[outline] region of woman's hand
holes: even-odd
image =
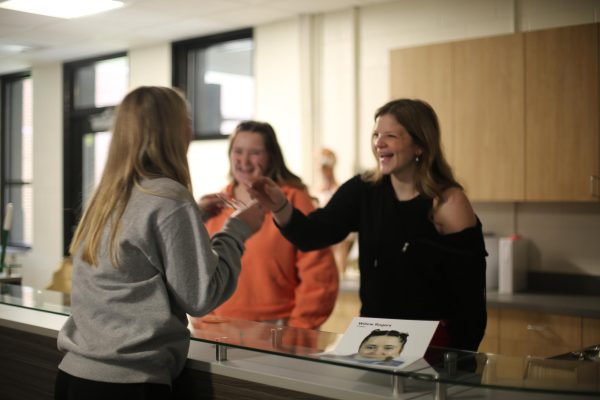
[[[237,218],[241,220],[249,226],[253,233],[259,230],[264,220],[264,211],[259,202],[253,200],[245,205],[237,209],[231,216]]]
[[[221,194],[214,193],[205,195],[200,198],[197,203],[202,213],[203,221],[205,222],[217,215],[226,207],[226,203],[223,200]]]
[[[279,186],[273,181],[266,177],[262,177],[255,180],[248,188],[251,197],[260,203],[262,207],[272,212],[275,221],[281,228],[287,225],[291,219],[293,213],[293,209],[285,195]]]
[[[277,184],[269,178],[265,177],[258,177],[252,184],[248,186],[248,190],[252,198],[259,202],[263,208],[273,212],[282,208],[287,202],[286,196]]]

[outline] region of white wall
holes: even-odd
[[[145,85],[171,86],[171,48],[170,44],[166,43],[155,46],[133,49],[129,50],[128,54],[129,58],[129,85],[130,89]]]
[[[359,91],[358,90],[358,68],[356,64],[358,53],[356,38],[358,27],[358,10],[354,9],[342,11],[323,15],[320,28],[320,41],[319,45],[320,63],[319,89],[317,107],[321,111],[318,115],[316,148],[325,147],[332,149],[337,155],[336,177],[340,183],[348,179],[359,170],[358,161],[358,150],[359,144],[357,118]],[[313,161],[313,167],[317,166]]]
[[[204,141],[196,141],[192,142],[188,151],[188,158],[195,198],[199,199],[203,194],[218,192],[228,183],[228,177],[229,165],[227,151],[228,145],[228,141],[224,140],[208,140]]]
[[[303,175],[307,172],[303,163],[302,143],[307,127],[303,125],[303,95],[302,90],[303,79],[301,68],[302,36],[301,38],[302,23],[301,18],[289,20],[257,27],[254,32],[255,44],[256,109],[256,118],[270,123],[274,127],[288,167],[296,174]]]
[[[63,128],[62,117],[63,113],[62,100],[62,65],[57,64],[35,66],[32,70],[33,94],[33,127],[34,133],[33,150],[34,154],[33,169],[33,185],[34,189],[33,218],[34,222],[33,249],[25,255],[18,261],[23,265],[22,271],[24,284],[36,287],[43,288],[49,283],[52,271],[58,267],[62,258],[63,246],[63,187],[62,183],[63,145],[62,132]]]
[[[255,27],[255,68],[257,91],[256,118],[272,123],[278,134],[288,165],[312,185],[314,171],[313,146],[331,146],[339,154],[338,178],[345,180],[358,170],[372,167],[375,163],[369,150],[373,111],[389,99],[389,53],[390,49],[528,30],[595,22],[600,14],[600,0],[402,0],[355,9],[350,9],[314,16],[306,16]],[[34,250],[23,260],[26,285],[43,286],[60,260],[62,244],[62,134],[61,65],[33,67],[34,80],[35,222]],[[487,203],[474,205],[487,230],[506,235],[516,231],[532,239],[534,251],[531,260],[532,269],[600,275],[600,252],[591,240],[600,236],[600,211],[598,205],[572,204],[552,204],[548,205]],[[225,141],[203,141],[192,143],[189,156],[196,196],[218,190],[225,184],[228,166]],[[154,47],[130,50],[131,87],[147,84],[170,85],[170,44],[159,44]]]

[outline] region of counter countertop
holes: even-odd
[[[509,294],[487,291],[487,303],[489,307],[498,308],[515,308],[527,310],[536,310],[551,313],[593,318],[600,318],[600,296],[584,296],[553,294],[535,293],[525,293],[527,292]]]

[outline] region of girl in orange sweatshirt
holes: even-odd
[[[212,313],[217,316],[258,321],[267,321],[300,328],[316,329],[329,317],[336,301],[339,283],[337,268],[330,248],[306,252],[301,251],[283,237],[274,223],[271,213],[266,213],[261,229],[246,242],[246,249],[242,258],[242,268],[237,288],[232,297]],[[206,227],[210,234],[218,232],[238,204],[245,204],[251,200],[247,188],[249,183],[258,176],[266,176],[277,182],[292,205],[306,213],[314,209],[313,202],[300,178],[287,169],[274,130],[268,123],[246,121],[239,124],[230,140],[229,150],[231,183],[220,193],[203,196],[198,203],[204,214]]]

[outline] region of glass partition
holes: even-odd
[[[342,334],[280,326],[272,324],[224,318],[206,317],[191,328],[193,340],[213,344],[218,358],[219,348],[236,348],[284,357],[307,360],[317,363],[334,365],[386,374],[392,377],[407,377],[418,381],[525,392],[600,396],[600,346],[594,346],[587,349],[576,349],[572,352],[549,358],[515,357],[494,354],[476,353],[444,348],[430,347],[422,359],[403,368],[389,367],[383,368],[369,365],[349,364],[323,357],[321,353],[332,350],[341,338]],[[20,307],[58,314],[68,315],[70,311],[68,295],[61,293],[14,285],[0,284],[0,303]],[[228,360],[226,354],[220,361]]]

